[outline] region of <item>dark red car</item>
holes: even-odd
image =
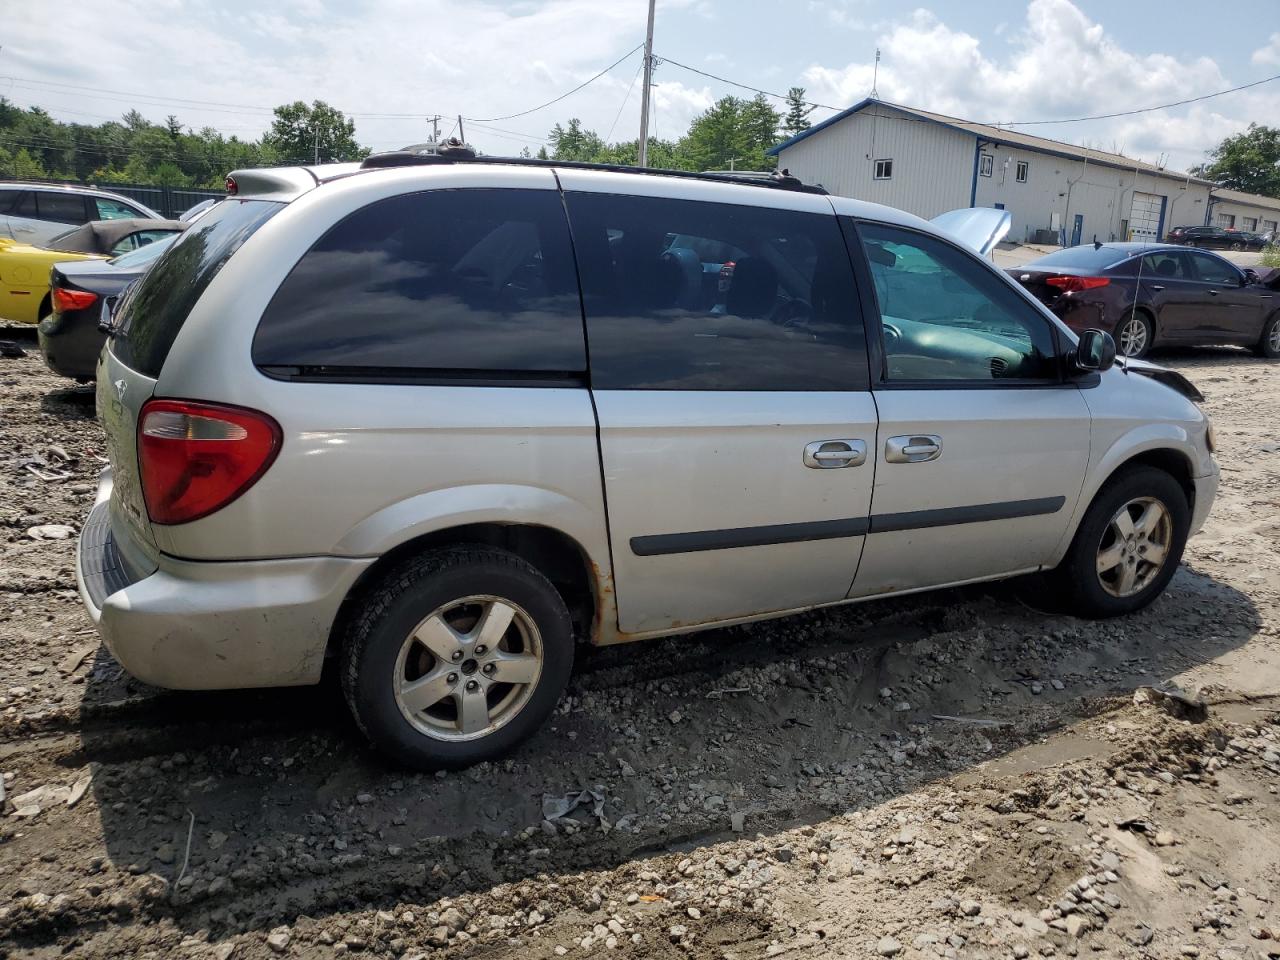
[[[1280,271],[1270,271],[1264,278],[1215,254],[1173,245],[1130,242],[1083,245],[1060,250],[1008,272],[1075,331],[1096,328],[1113,333],[1119,354],[1139,358],[1153,347],[1175,345],[1243,344],[1270,358],[1280,357]]]

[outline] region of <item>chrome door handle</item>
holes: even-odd
[[[1162,291],[1166,289],[1164,285],[1152,285],[1152,289],[1156,291]]]
[[[893,437],[886,439],[885,460],[890,463],[912,463],[932,461],[938,459],[942,451],[942,438],[934,435],[911,435]]]
[[[1217,296],[1219,295],[1219,291],[1215,290],[1207,290],[1208,294],[1212,296]]]
[[[830,469],[862,465],[866,461],[867,447],[865,441],[854,439],[837,439],[811,442],[804,447],[802,461],[806,467],[817,469]]]

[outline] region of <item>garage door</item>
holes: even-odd
[[[1139,240],[1158,241],[1160,237],[1161,221],[1165,198],[1160,195],[1134,192],[1129,221],[1129,240]]]

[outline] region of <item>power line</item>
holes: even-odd
[[[607,144],[625,108],[635,84],[644,65],[642,62],[638,67],[620,105],[614,120],[609,129],[604,139]]]
[[[1280,74],[1224,90],[1160,105],[1113,113],[1083,117],[1052,120],[1006,121],[1004,125],[1015,126],[1072,123],[1117,118],[1162,110],[1207,100],[1265,84],[1280,79]]]
[[[613,63],[590,78],[572,89],[542,104],[513,114],[490,118],[480,118],[466,117],[463,119],[474,122],[492,122],[508,120],[527,115],[559,102],[563,100],[604,76],[640,50],[643,44],[639,44]]]
[[[657,57],[659,63],[669,63],[693,73],[736,87],[784,101],[788,100],[787,96],[731,80],[687,65],[666,57]],[[808,106],[835,111],[844,109],[811,101],[800,101]]]

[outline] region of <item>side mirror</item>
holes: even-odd
[[[1251,268],[1244,268],[1243,272],[1244,278],[1244,282],[1241,286],[1246,286],[1258,283],[1259,282],[1259,278],[1256,272]]]
[[[1079,370],[1103,372],[1111,368],[1116,360],[1116,348],[1114,340],[1109,333],[1096,329],[1089,329],[1081,333],[1074,358],[1074,364]]]

